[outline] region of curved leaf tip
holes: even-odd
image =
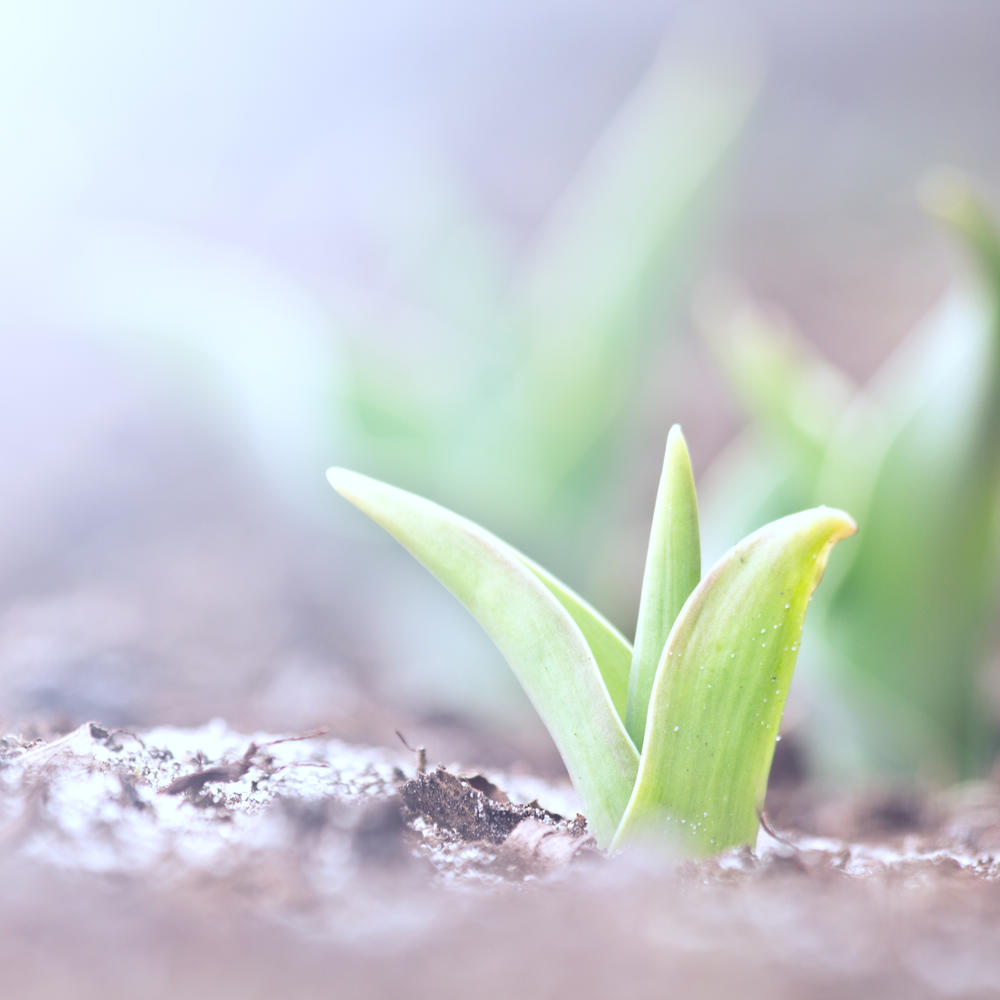
[[[656,671],[636,782],[612,847],[619,848],[646,837],[668,838],[694,854],[707,854],[754,841],[780,722],[797,655],[808,602],[823,573],[833,544],[857,531],[855,521],[842,511],[824,506],[787,516],[762,527],[729,550],[699,584],[677,616]]]

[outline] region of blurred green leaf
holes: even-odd
[[[720,172],[756,96],[757,72],[742,52],[697,62],[676,48],[662,51],[596,145],[549,216],[524,267],[515,270],[511,254],[505,260],[493,231],[472,209],[453,211],[449,225],[461,238],[436,241],[434,252],[417,254],[410,268],[420,312],[401,317],[408,324],[427,320],[429,350],[449,358],[447,367],[369,347],[365,337],[357,337],[344,414],[356,437],[350,454],[378,472],[404,474],[517,536],[532,537],[544,553],[583,554],[571,541],[591,529],[614,461],[615,446],[638,375],[643,345],[656,330],[656,319],[688,270],[696,235],[704,228]],[[477,263],[469,286],[479,291],[461,298],[446,289],[461,284],[469,258]],[[429,258],[452,275],[450,282],[424,280]],[[520,497],[516,509],[497,500],[507,492]],[[406,386],[417,371],[421,387]],[[462,372],[457,383],[448,372]]]
[[[551,217],[525,273],[524,282],[512,305],[519,337],[528,349],[511,407],[526,440],[533,445],[532,478],[562,496],[576,492],[592,495],[613,450],[613,432],[634,385],[643,336],[651,333],[651,322],[686,273],[698,232],[704,227],[709,197],[721,165],[740,130],[756,92],[755,71],[738,56],[724,70],[718,62],[697,68],[665,49],[588,158]]]
[[[336,434],[328,418],[339,351],[329,336],[329,316],[314,294],[275,265],[240,248],[134,223],[92,227],[64,299],[57,304],[75,326],[109,339],[153,379],[165,380],[183,406],[209,414],[264,468],[268,481],[301,509],[312,513],[318,490],[314,470],[324,463]]]
[[[866,530],[819,600],[829,679],[858,710],[853,745],[846,749],[842,733],[820,729],[813,734],[822,757],[831,767],[863,767],[891,773],[951,778],[984,773],[998,744],[995,714],[982,688],[990,624],[997,607],[1000,558],[1000,242],[983,204],[954,175],[936,181],[929,197],[962,234],[984,277],[979,297],[966,291],[952,293],[900,346],[864,388],[854,392],[814,460],[818,440],[801,434],[802,422],[781,402],[767,407],[767,397],[785,400],[798,393],[816,367],[809,359],[787,366],[767,361],[767,349],[748,364],[768,367],[767,377],[747,375],[736,361],[727,366],[753,418],[752,433],[737,456],[740,463],[768,466],[753,497],[746,495],[748,481],[734,465],[733,476],[712,476],[716,513],[737,507],[723,499],[729,483],[741,483],[740,509],[754,510],[777,503],[790,510],[821,498],[855,511]],[[767,324],[757,313],[757,334],[732,336],[741,359],[750,359]],[[781,335],[764,333],[765,345]],[[828,403],[814,411],[830,414]]]
[[[843,670],[853,678],[855,688],[872,688],[871,706],[883,716],[883,727],[867,737],[875,763],[892,771],[907,772],[914,767],[940,778],[980,775],[990,766],[996,747],[996,719],[982,686],[989,626],[997,607],[997,569],[1000,559],[997,520],[1000,509],[1000,327],[997,322],[1000,285],[995,231],[981,207],[967,190],[961,200],[961,229],[988,282],[986,307],[966,295],[946,303],[900,350],[869,388],[865,406],[883,413],[884,433],[868,437],[881,443],[862,515],[870,533],[829,598],[827,633]],[[839,476],[849,439],[841,434],[823,485],[828,489]],[[856,441],[867,431],[857,415],[849,425]],[[921,533],[921,525],[939,525],[939,530]]]
[[[788,472],[804,480],[816,476],[832,434],[855,390],[850,380],[814,350],[783,317],[763,312],[731,289],[711,288],[703,292],[697,314],[701,331],[758,432],[763,433],[787,454]]]

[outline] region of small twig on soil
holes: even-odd
[[[160,794],[174,795],[186,792],[200,792],[208,782],[232,782],[241,779],[250,769],[253,764],[252,758],[259,750],[258,744],[251,742],[243,757],[234,763],[214,766],[177,778],[165,788],[160,790]]]
[[[160,794],[176,795],[186,792],[201,792],[206,784],[213,782],[227,783],[240,780],[255,764],[254,758],[263,748],[283,743],[309,739],[324,735],[327,729],[319,729],[309,733],[275,739],[261,744],[251,742],[242,757],[233,763],[218,765],[200,770],[177,778],[166,787],[160,790]]]
[[[416,755],[416,759],[417,775],[423,775],[426,771],[427,755],[426,748],[422,747],[415,748],[411,746],[403,735],[399,730],[394,730],[397,736],[405,748]]]
[[[775,831],[766,816],[763,810],[758,810],[758,817],[760,825],[771,838],[797,851],[799,849],[797,845],[787,837]]]
[[[325,736],[329,731],[327,727],[321,727],[308,733],[298,735],[283,737],[257,745],[261,747],[271,746],[283,743],[301,741]]]

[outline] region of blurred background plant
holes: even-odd
[[[1000,10],[987,0],[800,5],[770,0],[660,3],[474,6],[443,0],[347,7],[306,0],[251,11],[228,0],[142,5],[44,0],[0,7],[0,290],[2,337],[0,444],[10,469],[0,501],[0,717],[192,721],[220,713],[239,725],[296,726],[328,721],[349,738],[385,740],[397,726],[411,727],[442,756],[553,763],[548,743],[499,661],[458,609],[400,560],[378,567],[379,539],[341,536],[321,470],[345,462],[445,502],[533,553],[632,631],[648,521],[666,426],[681,420],[703,467],[735,435],[743,418],[688,318],[691,282],[716,273],[740,275],[759,300],[781,302],[827,363],[805,394],[814,408],[846,406],[953,276],[957,266],[912,201],[914,178],[929,162],[957,162],[991,189],[1000,185],[1000,133],[991,126],[1000,73],[994,50]],[[792,701],[788,714],[855,747],[855,732],[820,692]],[[742,534],[723,517],[725,495],[703,490],[720,551]],[[803,481],[816,486],[827,458],[803,441]],[[606,544],[588,565],[583,556],[599,522]],[[804,652],[826,660],[829,645],[813,634]],[[370,576],[344,576],[363,553]],[[887,747],[899,745],[880,714]]]
[[[138,361],[170,374],[175,391],[200,395],[227,422],[259,468],[262,483],[274,483],[295,513],[325,520],[329,502],[313,507],[315,473],[332,455],[430,494],[518,539],[518,543],[581,578],[598,574],[601,560],[583,559],[579,539],[599,536],[625,433],[632,418],[628,404],[653,339],[665,337],[672,296],[683,288],[717,196],[719,174],[750,108],[757,82],[745,51],[697,53],[691,42],[659,52],[568,182],[529,247],[514,249],[510,234],[465,199],[443,172],[424,175],[417,218],[386,219],[387,260],[399,316],[387,318],[385,289],[346,288],[331,280],[319,302],[233,251],[121,227],[101,234],[74,275],[70,312]],[[383,656],[382,674],[419,705],[476,714],[484,701],[492,715],[522,711],[521,697],[495,656],[483,655],[478,637],[458,628],[450,642],[419,630]],[[397,599],[415,620],[435,617],[436,598],[401,590]],[[478,672],[456,683],[454,662],[485,658]]]
[[[961,177],[941,172],[925,184],[927,205],[960,233],[978,273],[948,293],[862,387],[824,359],[792,328],[752,304],[718,291],[705,299],[702,327],[750,417],[750,427],[715,464],[711,489],[715,530],[726,538],[755,507],[750,523],[820,502],[846,506],[864,525],[857,548],[818,601],[823,641],[813,651],[825,670],[813,680],[823,680],[840,695],[818,712],[809,739],[826,768],[942,780],[980,776],[990,768],[997,749],[996,698],[990,695],[986,671],[1000,600],[1000,239],[984,205]]]
[[[484,218],[465,212],[433,255],[402,250],[399,265],[410,299],[421,303],[424,321],[437,327],[408,350],[393,342],[379,346],[379,327],[372,323],[352,339],[352,357],[340,418],[352,459],[381,474],[399,476],[523,539],[523,544],[568,564],[576,574],[598,571],[580,560],[578,542],[598,530],[631,414],[628,407],[652,341],[670,335],[670,303],[689,276],[717,190],[718,171],[744,120],[756,89],[755,75],[741,52],[699,60],[673,46],[660,53],[559,197],[529,248],[514,255]],[[416,381],[412,376],[430,340],[448,363],[426,363],[426,376]]]

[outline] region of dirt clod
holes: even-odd
[[[440,767],[405,783],[400,790],[403,805],[411,814],[423,817],[468,841],[484,841],[498,845],[503,843],[517,826],[528,818],[553,826],[563,821],[562,817],[532,805],[513,805],[504,793],[480,775],[467,779],[454,775]]]

